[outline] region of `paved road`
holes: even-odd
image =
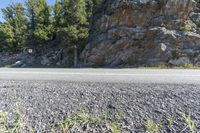
[[[45,80],[50,81],[48,80],[61,81],[90,82],[94,82],[125,83],[156,83],[177,84],[200,84],[200,70],[189,70],[179,69],[181,70],[174,69],[176,70],[168,69],[157,69],[159,70],[153,69],[19,69],[1,68],[0,71],[0,80]]]
[[[146,132],[145,124],[148,119],[152,119],[156,122],[162,121],[165,126],[162,132],[182,132],[183,129],[188,133],[188,129],[185,130],[185,126],[183,118],[180,113],[190,114],[197,127],[196,132],[200,133],[200,79],[200,70],[171,70],[135,69],[12,69],[0,68],[0,110],[8,112],[10,119],[14,121],[15,115],[15,107],[16,103],[20,103],[21,109],[25,117],[25,125],[39,133],[49,133],[51,128],[57,123],[81,111],[84,111],[92,115],[100,115],[105,114],[108,119],[107,123],[115,121],[119,114],[122,114],[120,122],[126,128],[122,128],[122,132]],[[166,122],[170,116],[173,116],[174,120],[174,125],[169,127]],[[105,132],[105,125],[95,126],[98,127],[102,127]],[[73,126],[72,131],[77,132]],[[79,127],[81,132],[84,128]],[[29,132],[25,128],[25,132]]]

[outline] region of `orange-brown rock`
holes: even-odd
[[[105,0],[99,8],[94,12],[91,29],[91,32],[88,44],[84,50],[81,56],[86,66],[106,66],[111,67],[129,65],[133,66],[142,65],[149,65],[154,66],[162,64],[170,64],[171,61],[176,62],[179,58],[186,59],[182,57],[187,57],[187,63],[190,62],[196,64],[196,59],[200,52],[200,35],[196,31],[196,25],[189,19],[189,15],[194,8],[195,4],[193,0]]]

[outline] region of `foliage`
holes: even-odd
[[[72,127],[81,126],[82,124],[84,125],[97,124],[101,124],[105,122],[106,120],[107,119],[103,116],[97,116],[88,114],[83,112],[84,113],[78,113],[73,116],[69,117],[69,118],[56,124],[54,128],[53,127],[52,132],[55,132],[55,130],[59,131],[63,131],[64,133],[69,131]]]
[[[27,15],[29,22],[28,27],[29,27],[27,31],[28,31],[27,38],[28,38],[27,43],[28,44],[34,45],[47,43],[47,42],[51,40],[52,38],[53,27],[51,23],[51,9],[48,5],[46,1],[47,0],[29,0],[26,2],[27,10]]]
[[[187,31],[192,31],[192,26],[187,24],[185,25],[180,27],[180,30]]]
[[[129,126],[124,126],[124,122],[123,124],[124,118],[119,114],[118,113],[116,120],[112,121],[114,119],[111,119],[104,114],[102,115],[98,115],[87,113],[83,110],[83,111],[76,113],[65,119],[57,123],[57,121],[53,127],[52,125],[51,133],[65,133],[73,131],[77,129],[85,130],[90,129],[92,129],[95,133],[95,129],[96,127],[98,131],[101,131],[102,126],[105,132],[105,129],[113,133],[120,133],[124,131],[124,129],[128,131],[129,130]],[[25,125],[24,116],[22,112],[19,104],[16,104],[16,109],[14,113],[15,114],[15,118],[13,122],[12,123],[8,122],[8,116],[6,112],[0,111],[0,132],[5,133],[20,133],[25,132],[23,131],[29,129],[33,132],[36,132],[35,129],[29,127],[32,125]],[[170,130],[176,133],[175,129],[173,129],[173,125],[176,123],[177,125],[177,123],[174,118],[175,117],[170,116],[167,118],[167,123],[163,124],[162,122],[156,122],[151,119],[147,120],[146,127],[146,131],[149,133],[156,133],[164,131],[169,131],[169,126],[174,130]],[[185,115],[187,114],[181,112],[180,115],[183,123],[182,124],[185,128],[180,132],[192,132],[192,133],[197,131],[196,123],[192,120],[191,115]]]
[[[14,122],[13,122],[11,126],[8,122],[8,118],[7,113],[3,112],[0,112],[0,132],[3,133],[21,133],[23,132],[23,128],[25,127],[24,121],[24,117],[20,108],[19,104],[16,104],[16,118]]]
[[[27,28],[27,19],[25,16],[25,10],[22,4],[20,3],[16,3],[18,4],[12,4],[7,7],[4,9],[2,9],[3,15],[4,13],[4,19],[7,21],[1,24],[0,25],[0,48],[1,50],[16,51],[25,46],[25,34],[24,36],[25,31]]]
[[[171,116],[167,118],[168,123],[170,126],[173,125],[174,121],[174,118]]]
[[[189,130],[193,133],[196,131],[196,125],[194,121],[192,121],[190,113],[187,117],[186,114],[182,113],[183,119],[184,117],[185,124],[187,127],[185,128],[189,128]]]
[[[148,132],[153,133],[157,133],[163,128],[163,124],[161,122],[157,124],[158,123],[156,123],[152,120],[148,120],[146,126],[146,127],[148,131]]]
[[[89,25],[89,19],[92,13],[94,6],[98,4],[102,0],[56,0],[56,4],[51,7],[47,4],[46,0],[26,0],[24,7],[22,3],[10,4],[9,6],[2,10],[5,22],[0,23],[0,51],[19,51],[25,47],[30,46],[38,47],[38,45],[48,45],[50,41],[52,41],[56,39],[61,41],[57,45],[62,44],[69,49],[74,48],[74,45],[78,46],[82,44],[81,41],[88,37]]]

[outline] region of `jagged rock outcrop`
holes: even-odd
[[[104,66],[111,67],[128,65],[135,66],[142,65],[155,66],[163,64],[168,65],[184,65],[190,63],[198,65],[200,64],[200,47],[199,22],[199,6],[198,8],[199,1],[195,2],[192,0],[105,0],[94,13],[92,23],[89,41],[81,56],[86,66]]]

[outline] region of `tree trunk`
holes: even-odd
[[[75,46],[74,51],[74,67],[77,68],[78,60],[78,51],[77,46]]]

